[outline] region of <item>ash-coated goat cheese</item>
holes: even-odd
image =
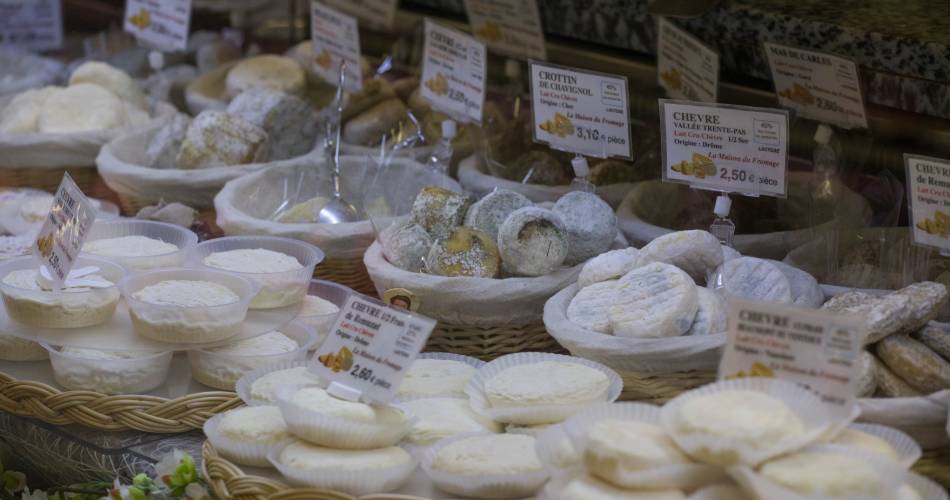
[[[788,279],[780,269],[772,263],[766,260],[752,257],[741,257],[724,263],[717,269],[715,279],[706,286],[720,294],[725,298],[736,297],[749,300],[787,304],[792,303],[791,285]]]
[[[465,195],[435,186],[427,186],[421,190],[414,200],[410,216],[409,222],[417,224],[427,231],[434,239],[446,238],[454,228],[462,225],[470,201]]]
[[[505,270],[511,274],[527,276],[541,276],[551,273],[563,264],[569,253],[569,236],[561,218],[555,213],[549,210],[537,207],[526,207],[512,212],[499,229],[498,240],[498,247]]]
[[[723,254],[722,247],[718,239],[709,232],[700,230],[687,230],[674,232],[658,237],[643,247],[640,252],[639,264],[643,265],[654,262],[662,262],[674,265],[685,271],[697,283],[703,283],[710,272],[720,266],[723,262]]]
[[[566,265],[576,265],[600,254],[608,250],[617,236],[617,218],[612,208],[596,194],[582,191],[572,191],[562,196],[554,205],[553,212],[559,216],[567,232],[568,242],[568,254],[565,260]]]
[[[193,169],[246,164],[265,161],[268,147],[268,136],[264,130],[238,116],[221,111],[205,110],[195,117],[188,129],[175,163],[179,168]]]
[[[610,328],[615,336],[639,338],[654,338],[678,336],[687,332],[693,323],[699,306],[697,288],[691,278],[676,266],[659,262],[656,262],[637,268],[623,276],[618,283],[619,293],[623,295],[622,301],[610,307],[609,314]]]
[[[192,120],[189,116],[183,113],[175,113],[162,127],[157,130],[150,140],[145,152],[146,164],[154,168],[175,168],[177,156],[181,148]]]
[[[685,335],[707,335],[711,334],[724,333],[727,327],[727,313],[726,309],[718,295],[711,291],[705,288],[697,286],[698,309],[692,324]]]
[[[496,189],[469,207],[465,220],[465,225],[483,231],[496,241],[500,227],[510,214],[519,209],[531,206],[532,202],[522,194],[504,189]]]
[[[628,248],[608,251],[597,256],[585,263],[578,277],[578,287],[583,288],[601,282],[618,279],[637,266],[639,251],[635,248]]]

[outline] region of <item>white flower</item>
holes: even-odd
[[[110,493],[112,500],[131,500],[131,496],[129,492],[129,485],[123,485],[120,483],[118,477],[114,481],[113,487]]]
[[[174,475],[175,471],[185,456],[185,452],[179,449],[176,449],[165,455],[154,465],[156,481],[161,484],[167,485],[166,479]]]
[[[185,496],[190,500],[206,500],[210,499],[210,495],[205,487],[198,483],[191,483],[186,487],[185,492]]]
[[[45,492],[41,490],[37,490],[32,493],[28,487],[26,487],[21,497],[21,500],[48,500],[48,496]]]

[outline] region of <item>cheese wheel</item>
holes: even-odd
[[[708,283],[708,287],[718,292],[726,298],[735,297],[749,300],[787,304],[792,302],[791,285],[788,279],[780,269],[769,261],[752,257],[742,257],[724,262],[716,272],[715,282]]]
[[[609,308],[610,327],[614,335],[637,338],[654,338],[678,336],[687,332],[693,323],[699,306],[697,289],[691,278],[679,268],[669,264],[655,262],[635,269],[622,277],[618,283],[618,290],[623,299]]]
[[[634,269],[637,265],[639,252],[635,247],[609,251],[596,256],[585,263],[578,277],[578,287],[582,288],[600,282],[617,279]]]
[[[273,55],[259,55],[240,62],[230,69],[224,81],[228,96],[235,97],[247,90],[255,88],[262,88],[300,95],[304,90],[306,82],[305,74],[301,66],[291,58]]]
[[[685,271],[698,283],[703,283],[708,273],[720,266],[723,262],[723,254],[721,245],[718,239],[708,231],[694,230],[688,230],[666,234],[655,239],[641,249],[639,260],[639,264],[643,265],[654,262],[662,262],[674,265]]]
[[[69,86],[87,83],[100,86],[110,91],[124,101],[142,109],[147,107],[145,95],[131,77],[123,71],[103,62],[91,61],[82,64],[74,70],[69,80]]]
[[[876,346],[877,353],[882,361],[898,376],[916,389],[926,394],[950,388],[950,363],[924,345],[905,334],[890,336],[880,341]]]
[[[75,133],[123,127],[126,122],[126,113],[122,102],[115,94],[101,86],[87,83],[80,83],[51,93],[42,104],[38,118],[38,131],[42,133]]]
[[[501,225],[511,213],[522,208],[531,206],[532,202],[522,194],[504,189],[496,189],[469,207],[465,220],[465,225],[482,231],[489,235],[493,240],[497,241],[499,229]]]
[[[569,251],[568,233],[560,217],[552,211],[537,207],[526,207],[512,212],[500,227],[498,235],[498,248],[506,271],[513,274],[527,276],[541,276],[551,273],[564,263]]]
[[[596,194],[582,191],[571,191],[561,197],[555,204],[552,210],[559,216],[567,232],[568,244],[568,254],[565,260],[566,265],[576,265],[600,254],[608,250],[617,236],[617,218],[612,208]]]
[[[33,133],[38,131],[38,122],[43,103],[54,93],[60,91],[62,87],[49,86],[39,89],[28,90],[17,95],[0,111],[0,133]]]

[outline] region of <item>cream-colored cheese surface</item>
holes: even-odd
[[[471,408],[467,399],[457,398],[422,398],[404,402],[400,405],[417,418],[411,430],[406,439],[413,444],[426,445],[432,444],[440,439],[466,433],[486,432],[497,433],[502,431],[501,425],[475,413]]]
[[[303,267],[294,257],[282,253],[264,249],[240,249],[212,253],[203,259],[203,263],[207,266],[228,271],[248,273],[273,273],[297,270]]]
[[[299,469],[308,470],[330,469],[348,471],[365,471],[371,474],[373,470],[395,467],[411,463],[411,457],[406,451],[398,447],[393,447],[365,450],[352,450],[332,449],[312,445],[298,440],[284,448],[280,454],[279,459],[282,464]]]
[[[827,452],[799,452],[767,462],[760,467],[760,475],[785,488],[803,495],[821,495],[838,498],[853,498],[861,496],[876,497],[885,487],[876,470],[863,460],[845,455]]]
[[[505,475],[537,472],[543,469],[535,450],[535,439],[529,436],[514,434],[487,434],[460,439],[439,449],[432,463],[432,468],[439,471],[466,476],[491,475]]]
[[[133,298],[147,303],[164,306],[197,307],[201,306],[208,307],[234,303],[240,300],[239,296],[227,287],[216,283],[204,281],[176,280],[166,280],[145,287],[133,293]]]
[[[276,400],[276,391],[281,387],[304,383],[314,383],[318,381],[318,377],[311,375],[306,366],[298,367],[276,371],[266,374],[255,380],[250,387],[250,396],[256,400],[263,401],[272,402]]]
[[[255,407],[246,407],[228,411],[222,417],[217,428],[217,432],[227,438],[245,443],[274,444],[291,437],[279,409],[275,406],[257,406]]]
[[[550,405],[581,404],[606,400],[610,383],[608,378],[602,371],[577,363],[554,361],[539,362],[512,366],[502,370],[485,382],[484,390],[492,407],[518,407],[538,405]]]
[[[87,242],[81,249],[85,252],[101,256],[116,257],[134,257],[155,256],[175,252],[180,249],[175,245],[156,239],[138,235],[111,238],[106,238]]]
[[[805,430],[801,419],[781,400],[761,392],[746,390],[727,390],[694,397],[684,402],[675,417],[674,424],[678,431],[687,434],[701,434],[720,437],[740,442],[755,449],[762,449],[772,446],[778,441],[802,434]]]
[[[398,395],[427,396],[447,396],[464,394],[464,388],[476,371],[475,367],[459,361],[434,359],[416,359],[410,367],[399,387]]]
[[[390,407],[371,405],[339,399],[332,396],[323,389],[318,387],[306,387],[295,392],[291,398],[292,402],[311,411],[328,416],[341,418],[354,422],[373,424],[392,424],[397,425],[405,421],[405,415],[397,409]]]

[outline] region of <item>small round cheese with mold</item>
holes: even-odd
[[[450,232],[446,238],[436,241],[427,256],[426,263],[429,272],[436,275],[456,277],[494,278],[499,274],[501,263],[498,249],[494,241],[485,233],[476,229],[464,227],[457,227]]]
[[[510,214],[499,229],[498,246],[504,269],[509,273],[526,276],[542,276],[550,273],[559,268],[568,256],[569,248],[568,233],[560,217],[552,211],[537,207],[525,207]]]
[[[575,265],[606,252],[617,237],[618,228],[616,215],[613,210],[605,201],[595,194],[582,191],[572,191],[562,196],[554,205],[553,210],[560,218],[564,225],[568,235],[568,254],[565,261],[567,265]]]

